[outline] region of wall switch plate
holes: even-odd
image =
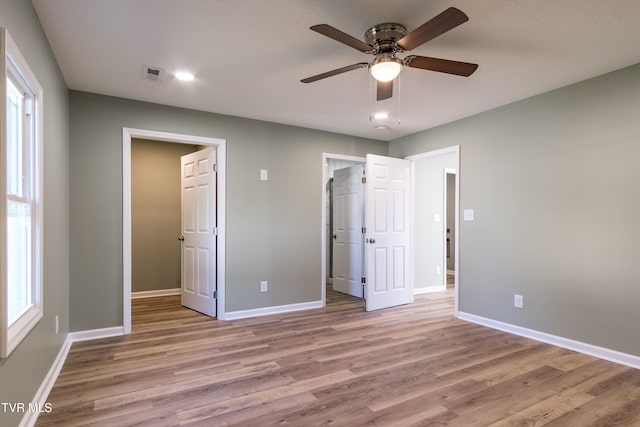
[[[55,333],[56,335],[59,334],[59,315],[56,315],[55,318]]]
[[[515,294],[514,297],[514,307],[517,308],[522,309],[523,307],[523,296],[521,295]]]
[[[440,275],[441,271],[441,267],[439,266],[440,265],[436,266],[436,275]]]
[[[268,170],[264,169],[261,169],[260,172],[260,177],[261,181],[267,181],[268,179]]]
[[[472,209],[465,209],[463,213],[463,220],[466,221],[474,221],[474,210]]]
[[[268,290],[268,281],[261,281],[260,284],[260,292],[267,292]]]

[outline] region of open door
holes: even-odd
[[[362,232],[364,208],[363,199],[364,193],[362,181],[363,171],[363,165],[356,165],[338,170],[334,172],[332,207],[333,213],[333,283],[333,289],[337,291],[361,298],[363,297],[362,279],[363,275],[363,236]]]
[[[366,310],[370,311],[413,302],[413,285],[410,281],[409,266],[410,237],[409,233],[410,215],[410,161],[368,154],[366,158],[365,174],[366,178],[365,221],[366,230],[365,249],[366,289]]]
[[[181,157],[181,203],[182,207],[181,222],[181,235],[178,239],[182,241],[181,260],[181,302],[184,306],[210,316],[216,316],[216,279],[217,275],[216,232],[216,197],[217,192],[216,173],[216,151],[212,147],[186,155]]]

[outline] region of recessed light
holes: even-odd
[[[190,73],[186,72],[176,72],[175,75],[176,78],[182,81],[190,81],[194,80],[194,75]]]
[[[389,128],[389,127],[384,125],[383,125],[376,126],[376,129],[379,130],[388,130]]]
[[[375,113],[374,116],[375,119],[382,120],[388,118],[388,113],[384,112],[377,112],[379,113]]]

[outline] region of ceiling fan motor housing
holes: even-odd
[[[407,30],[403,25],[396,23],[382,23],[374,26],[368,29],[365,34],[365,41],[375,48],[374,54],[383,53],[392,53],[404,51],[395,43],[407,34]]]

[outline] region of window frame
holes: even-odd
[[[0,191],[2,198],[0,205],[0,273],[0,336],[0,358],[7,358],[43,317],[43,145],[43,90],[6,28],[0,27],[0,69],[3,84],[0,84],[0,96],[3,100],[0,104],[0,162],[2,166],[0,176]],[[10,324],[8,317],[8,303],[7,240],[7,208],[9,200],[19,200],[29,203],[31,210],[31,239],[30,263],[31,284],[30,282],[31,305]],[[31,97],[33,105],[30,109],[33,115],[32,131],[29,137],[33,139],[33,152],[29,153],[29,160],[32,167],[30,173],[31,193],[24,197],[18,197],[9,194],[7,171],[8,167],[7,150],[8,141],[7,110],[7,81],[10,76],[14,85],[18,83],[18,90],[27,90]]]

